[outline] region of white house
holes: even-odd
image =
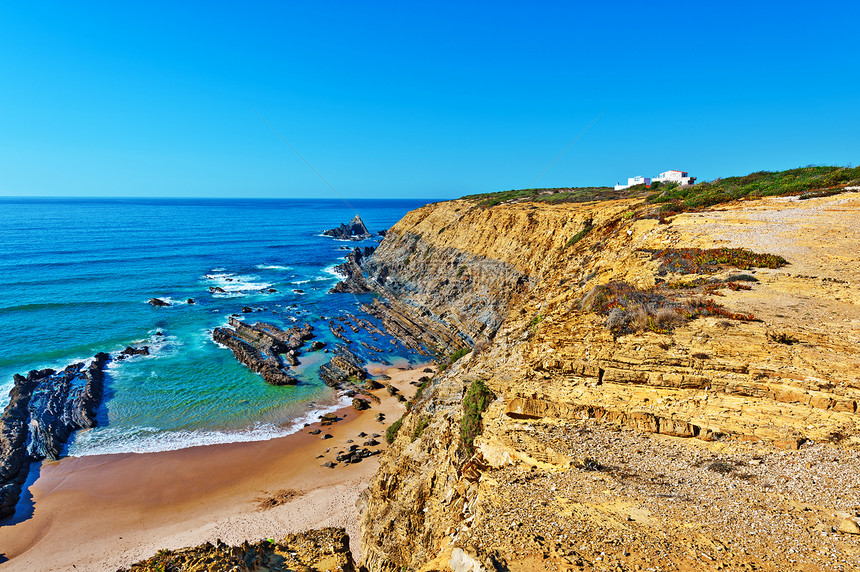
[[[615,190],[622,190],[635,185],[644,184],[647,186],[651,184],[651,178],[640,176],[635,176],[637,177],[628,178],[628,183],[625,185],[619,184],[621,183],[615,185]]]
[[[695,183],[696,177],[689,177],[687,172],[676,170],[670,170],[659,174],[656,178],[651,178],[640,176],[629,178],[626,185],[616,184],[614,190],[622,190],[635,185],[645,184],[646,186],[650,186],[652,182],[676,182],[682,185],[691,185]]]
[[[689,177],[688,173],[680,170],[669,170],[658,175],[654,180],[662,182],[677,182],[683,185],[691,185],[695,183],[696,177]]]

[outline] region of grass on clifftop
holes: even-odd
[[[507,202],[523,202],[564,203],[595,202],[646,196],[648,203],[664,205],[662,210],[667,214],[699,209],[744,198],[752,198],[772,196],[799,195],[802,199],[839,193],[846,186],[860,186],[860,167],[809,166],[784,171],[761,171],[742,176],[723,178],[690,186],[681,186],[676,183],[654,183],[649,187],[638,185],[617,191],[609,187],[534,188],[468,195],[461,198],[477,202],[478,207],[490,207]]]
[[[468,195],[461,198],[476,201],[479,207],[491,207],[508,201],[519,202],[540,202],[553,204],[564,203],[598,202],[640,196],[647,196],[649,192],[643,188],[637,188],[615,191],[613,187],[581,187],[559,188],[536,188],[505,191]]]
[[[692,186],[678,186],[662,189],[648,197],[648,202],[665,204],[664,212],[680,212],[703,208],[744,198],[754,198],[772,196],[799,195],[803,198],[809,198],[841,192],[843,186],[860,185],[860,167],[809,166],[801,168],[775,172],[761,171],[744,176],[731,177],[697,184]]]

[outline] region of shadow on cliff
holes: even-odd
[[[21,496],[16,505],[14,515],[4,520],[0,521],[0,527],[13,526],[19,523],[29,520],[33,517],[35,510],[35,504],[32,497],[31,487],[39,477],[41,473],[41,461],[37,461],[32,463],[26,480],[22,486]],[[0,552],[0,563],[5,562],[6,558],[4,554]]]

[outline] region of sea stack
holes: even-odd
[[[358,214],[347,224],[342,223],[339,227],[323,231],[323,235],[342,240],[364,240],[372,237],[372,236]]]

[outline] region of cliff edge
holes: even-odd
[[[392,334],[410,338],[429,352],[467,354],[431,379],[414,398],[362,503],[362,564],[372,571],[419,570],[673,570],[762,569],[849,570],[860,560],[860,487],[855,477],[860,463],[860,250],[860,192],[802,200],[792,197],[737,202],[662,219],[643,198],[560,204],[521,202],[485,207],[466,199],[417,208],[393,227],[377,250],[351,256],[342,291],[375,291],[381,295],[367,310],[381,317]]]

